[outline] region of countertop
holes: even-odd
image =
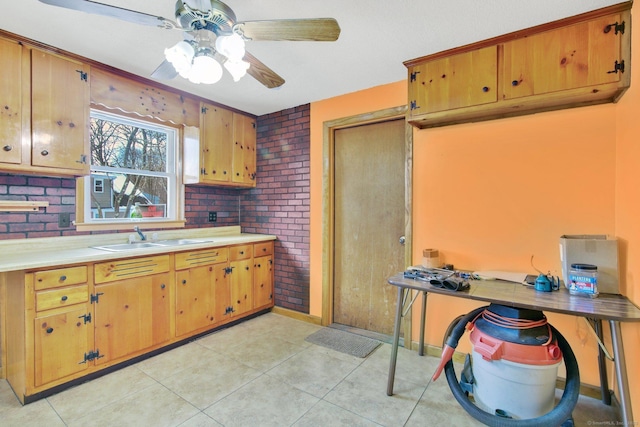
[[[96,235],[6,240],[0,242],[0,273],[5,272],[46,268],[64,265],[95,262],[102,262],[111,260],[178,252],[256,242],[275,240],[277,236],[261,234],[243,233],[240,226],[230,226],[150,232],[145,232],[150,243],[153,235],[157,234],[157,240],[176,239],[192,239],[203,240],[202,243],[174,246],[145,248],[116,252],[111,252],[90,247],[122,243],[127,243],[130,234],[135,234],[139,238],[135,232],[125,233],[100,234]]]

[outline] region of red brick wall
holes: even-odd
[[[251,190],[242,198],[241,223],[243,231],[276,235],[278,239],[275,244],[275,305],[309,314],[309,292],[310,176],[310,107],[309,104],[258,117],[257,124],[257,188]]]
[[[0,174],[0,200],[49,201],[49,206],[45,208],[40,208],[38,212],[0,212],[0,239],[9,239],[47,237],[89,234],[76,232],[74,227],[62,228],[58,227],[58,218],[60,212],[70,212],[71,220],[75,220],[75,178],[55,178],[31,176]],[[185,215],[188,228],[234,225],[239,225],[240,193],[236,190],[215,188],[203,186],[186,186],[185,193]],[[208,211],[217,211],[217,223],[208,223]]]

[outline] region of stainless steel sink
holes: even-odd
[[[115,252],[126,251],[146,248],[159,247],[163,246],[156,243],[148,242],[135,242],[137,243],[132,243],[116,244],[100,246],[92,246],[91,248],[108,251]]]
[[[204,240],[192,239],[172,239],[170,240],[163,240],[154,242],[155,244],[163,246],[177,246],[203,243],[208,242]]]
[[[194,244],[209,242],[208,240],[186,239],[171,239],[169,240],[165,240],[150,242],[140,242],[97,246],[93,246],[90,248],[114,252],[126,251],[138,249],[180,246]]]

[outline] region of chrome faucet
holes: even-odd
[[[138,226],[135,226],[134,229],[139,235],[142,241],[145,241],[147,239],[145,233],[144,235]]]

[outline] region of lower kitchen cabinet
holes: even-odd
[[[253,268],[254,266],[253,290],[254,308],[266,307],[273,304],[273,242],[266,242],[254,245],[254,259]]]
[[[217,288],[228,288],[227,268],[228,254],[228,248],[216,248],[176,254],[175,266],[176,270],[176,305],[175,316],[176,320],[175,335],[181,337],[207,328],[224,321],[225,309],[228,305],[226,300],[218,296]]]
[[[112,282],[95,286],[95,293],[97,300],[95,304],[95,356],[96,364],[101,364],[124,358],[126,356],[139,354],[143,350],[156,347],[169,341],[171,337],[170,323],[169,272]]]
[[[54,387],[69,385],[85,376],[181,341],[273,306],[273,243],[269,241],[115,260],[31,271],[0,272],[0,294],[6,299],[4,305],[6,324],[2,341],[6,346],[6,378],[21,402],[26,403],[38,399]]]
[[[85,356],[90,348],[90,330],[93,326],[84,320],[89,312],[86,304],[80,304],[61,310],[50,310],[39,314],[34,320],[34,385],[38,387],[72,375],[81,373],[87,369],[88,365]]]

